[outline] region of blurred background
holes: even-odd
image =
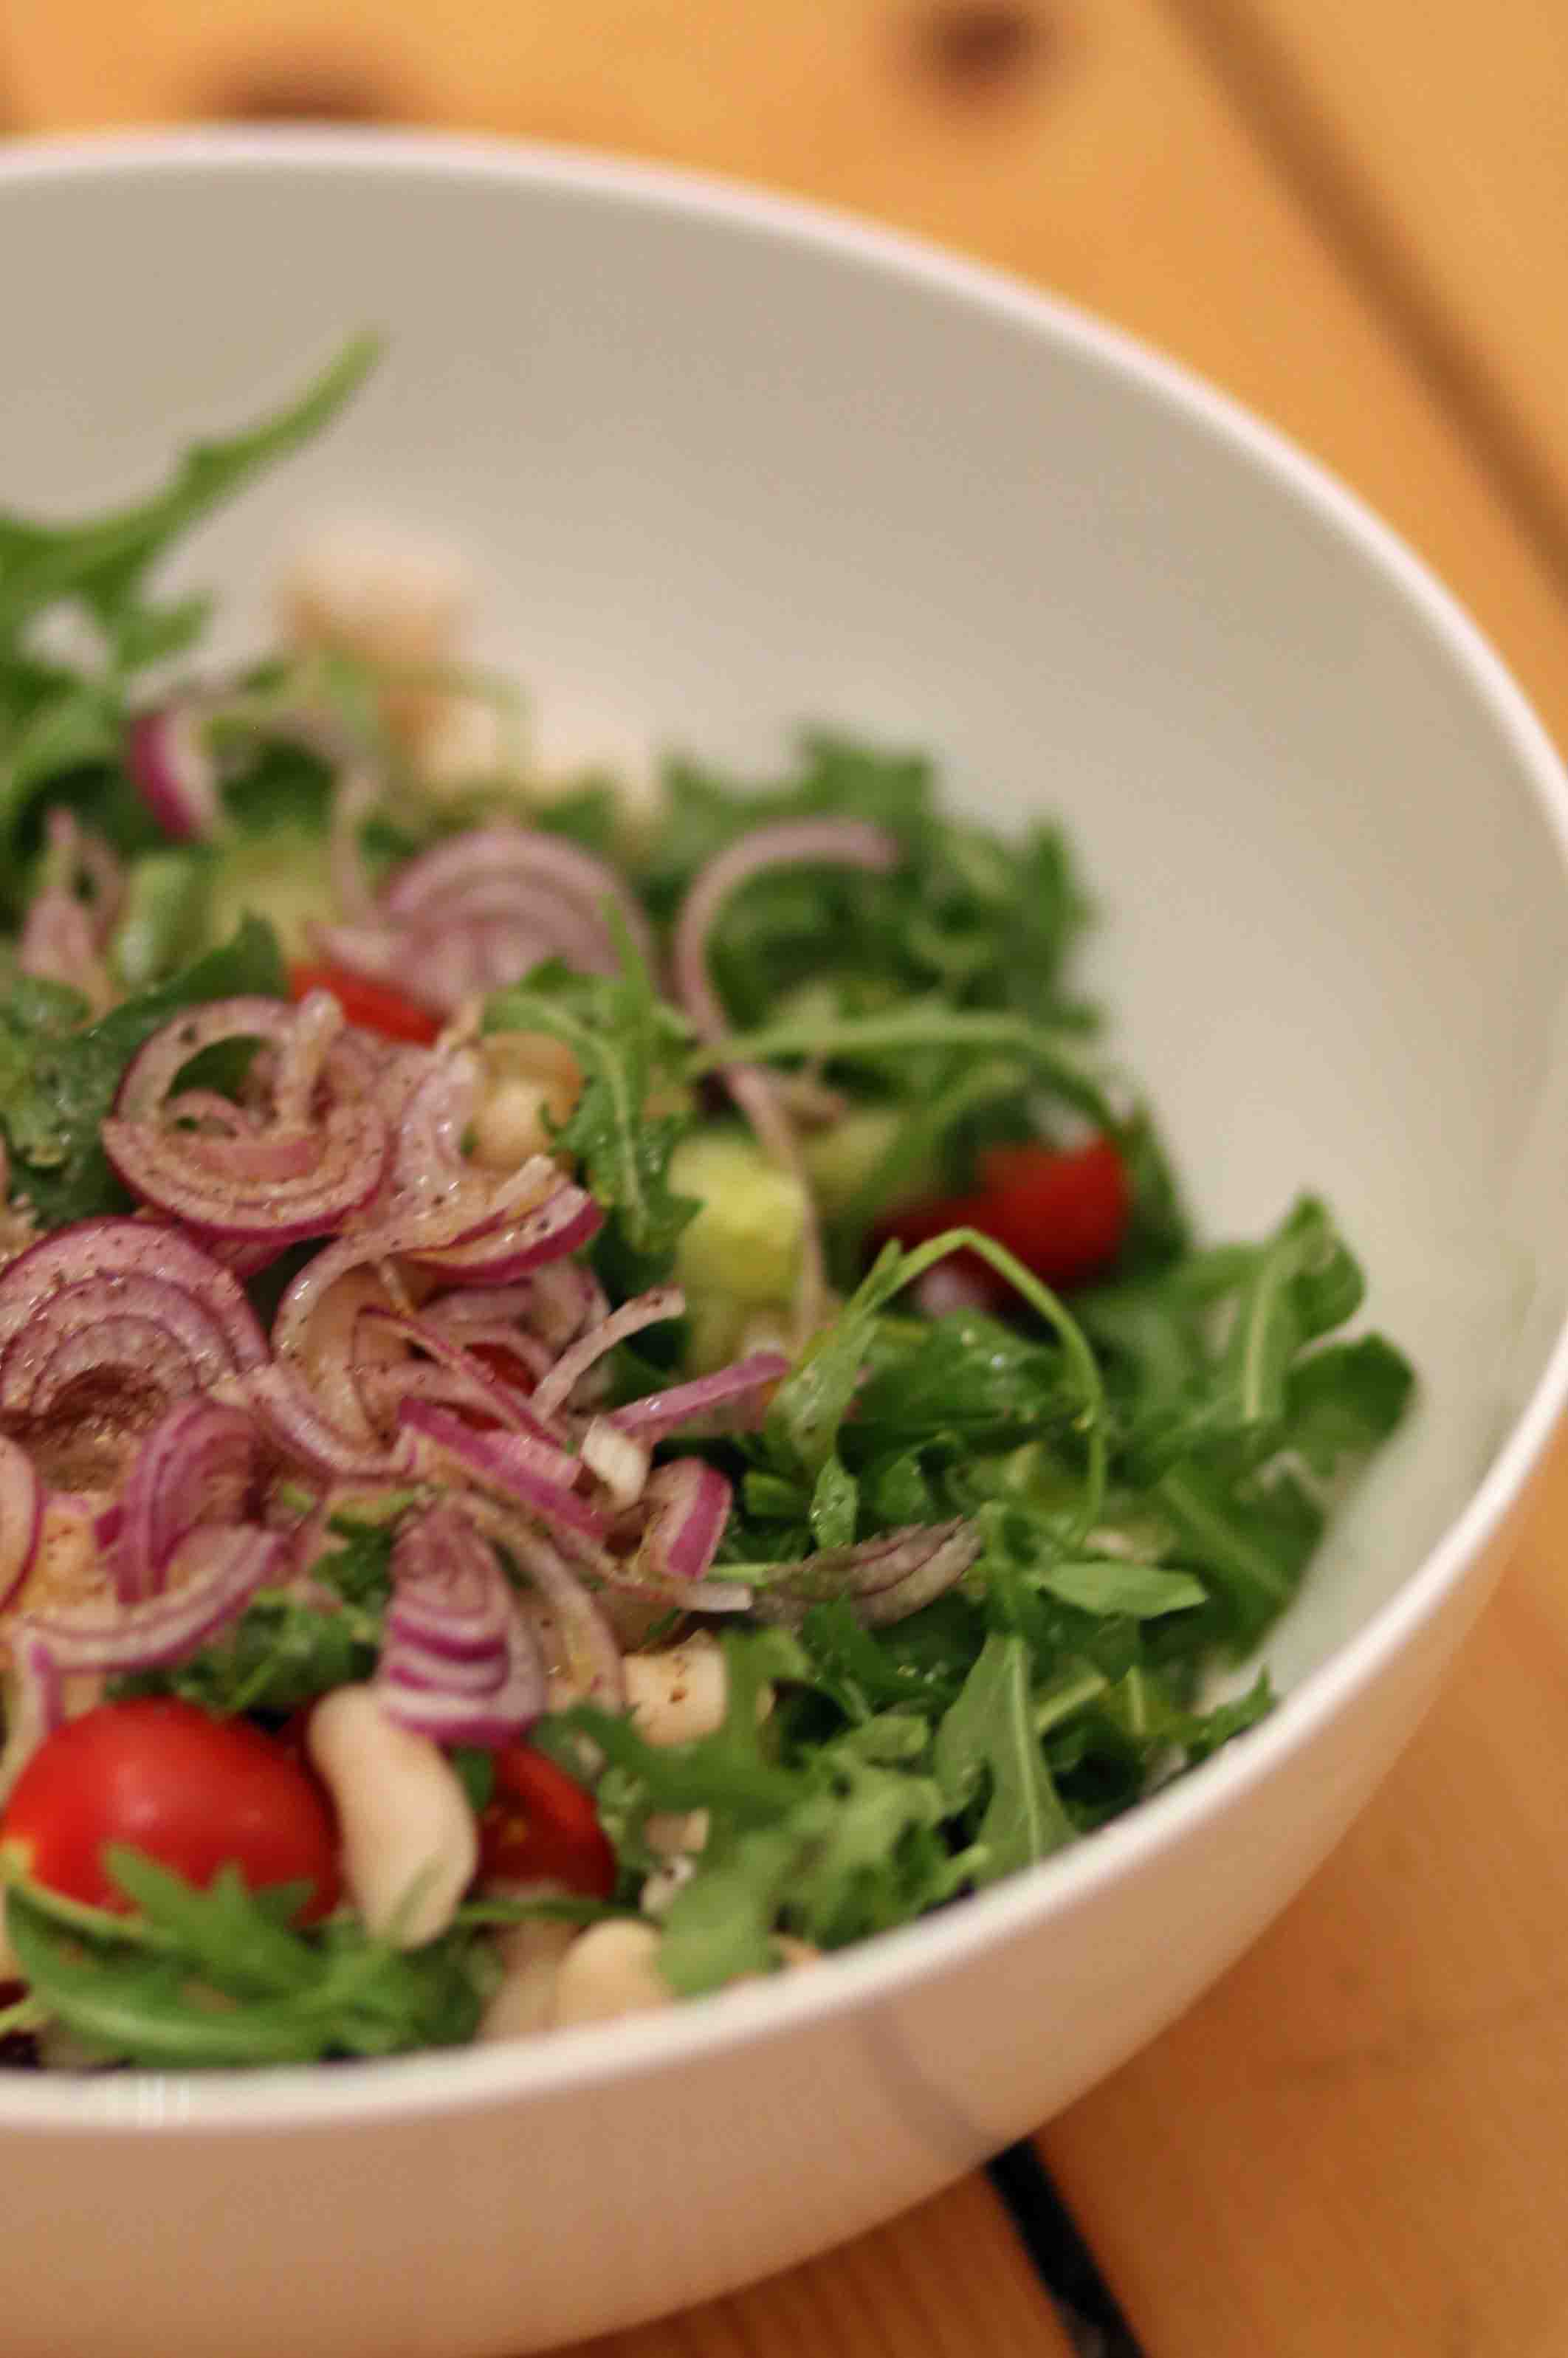
[[[448,125],[589,144],[757,178],[878,214],[1011,267],[1129,325],[1206,371],[1294,431],[1368,492],[1468,595],[1548,703],[1551,668],[1510,579],[1518,561],[1568,584],[1568,410],[1558,397],[1567,331],[1557,284],[1568,237],[1568,9],[1558,0],[1493,0],[1480,12],[1451,0],[494,0],[445,9],[403,0],[0,0],[0,130],[25,133],[222,118]],[[1508,557],[1476,514],[1480,502],[1508,519],[1516,550]]]

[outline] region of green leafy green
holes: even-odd
[[[557,1133],[557,1143],[579,1158],[587,1184],[608,1217],[607,1251],[620,1289],[633,1292],[668,1274],[676,1241],[698,1206],[671,1191],[668,1176],[671,1152],[689,1123],[682,1111],[649,1113],[650,1098],[678,1091],[687,1033],[684,1021],[655,991],[645,960],[621,928],[622,972],[614,978],[575,973],[557,961],[539,968],[524,982],[492,996],[485,1008],[485,1030],[544,1032],[570,1047],[584,1075],[584,1085],[573,1111]]]
[[[92,1024],[58,1028],[69,1000],[27,1001],[34,1023],[47,1011],[54,1028],[18,1032],[14,1007],[0,1028],[0,1120],[13,1157],[12,1193],[27,1198],[43,1228],[127,1207],[129,1200],[103,1152],[101,1128],[128,1063],[150,1036],[181,1011],[211,1000],[239,994],[282,995],[286,979],[275,936],[266,923],[250,916],[231,941],[170,979],[126,999]]]
[[[1073,1839],[1076,1829],[1057,1793],[1041,1747],[1033,1707],[1029,1648],[1022,1637],[998,1633],[989,1637],[958,1697],[941,1721],[935,1738],[935,1768],[948,1814],[962,1812],[983,1794],[984,1803],[976,1835],[977,1854],[969,1863],[969,1877],[978,1885],[987,1884],[1030,1864]]]
[[[198,1890],[146,1856],[117,1844],[106,1852],[106,1865],[136,1912],[127,1917],[84,1907],[16,1877],[6,1889],[5,1926],[34,2007],[103,2060],[160,2069],[222,2068],[392,2053],[467,2042],[473,2036],[493,1974],[470,1926],[462,1926],[413,1952],[400,1951],[343,1916],[306,1932],[288,1929],[302,1896],[297,1886],[252,1893],[234,1866],[224,1867],[207,1890]]]
[[[166,603],[148,595],[147,574],[178,538],[265,470],[321,432],[356,391],[379,354],[378,339],[354,338],[305,392],[246,431],[189,449],[164,488],[146,500],[84,522],[54,525],[0,512],[0,877],[13,903],[24,887],[18,858],[24,826],[42,791],[81,810],[125,853],[149,849],[157,832],[125,781],[120,764],[131,686],[137,673],[188,648],[206,622],[207,600],[190,597]],[[86,615],[99,642],[95,666],[43,660],[32,648],[38,627],[63,606]]]

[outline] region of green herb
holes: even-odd
[[[157,2069],[222,2068],[392,2053],[467,2042],[475,2032],[488,1989],[485,1957],[466,1925],[416,1952],[400,1952],[344,1917],[306,1932],[288,1929],[302,1895],[297,1886],[253,1893],[232,1866],[200,1891],[143,1855],[115,1844],[105,1852],[108,1869],[138,1912],[128,1917],[81,1907],[24,1879],[12,1878],[6,1895],[6,1930],[34,2006],[103,2060]]]
[[[614,978],[574,973],[557,961],[537,969],[525,982],[490,998],[484,1015],[485,1030],[545,1032],[570,1047],[584,1075],[584,1086],[570,1117],[557,1133],[557,1143],[580,1158],[585,1180],[609,1217],[611,1273],[622,1292],[635,1291],[668,1274],[676,1240],[698,1207],[671,1191],[667,1176],[671,1152],[689,1123],[677,1112],[648,1114],[650,1097],[677,1088],[687,1033],[684,1019],[657,997],[644,959],[621,927],[622,974]]]
[[[60,525],[0,513],[0,855],[11,884],[20,827],[43,787],[80,807],[84,780],[92,814],[124,851],[146,848],[157,836],[132,795],[105,790],[97,781],[118,771],[130,684],[137,671],[187,648],[207,620],[207,603],[200,598],[160,603],[148,594],[146,577],[177,540],[264,471],[321,432],[357,390],[379,354],[377,339],[358,336],[303,394],[244,433],[191,447],[163,490],[145,501],[85,522]],[[102,666],[91,674],[40,660],[29,651],[30,634],[44,617],[66,603],[87,614],[102,644]]]
[[[183,1011],[214,999],[241,994],[282,995],[286,981],[275,936],[265,922],[246,918],[232,940],[169,979],[127,999],[96,1022],[78,1029],[18,1031],[13,1008],[0,1034],[0,1119],[13,1156],[12,1192],[29,1200],[42,1227],[52,1228],[90,1216],[126,1209],[130,1200],[107,1163],[100,1131],[129,1061],[148,1038]],[[57,1022],[68,1001],[29,998],[23,1021]]]
[[[1039,1859],[1074,1838],[1075,1827],[1059,1798],[1042,1751],[1031,1691],[1031,1665],[1028,1647],[1021,1636],[996,1634],[988,1639],[958,1699],[942,1719],[935,1739],[935,1767],[948,1813],[966,1812],[980,1793],[985,1799],[968,1872],[975,1884],[989,1883]]]

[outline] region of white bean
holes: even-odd
[[[549,2027],[552,2022],[559,1965],[578,1934],[578,1927],[568,1921],[538,1919],[524,1921],[502,1936],[499,1944],[505,1969],[504,1977],[487,2004],[477,2035],[482,2044],[530,2036]]]
[[[722,1725],[728,1704],[728,1680],[722,1650],[715,1638],[700,1631],[669,1650],[643,1654],[628,1654],[623,1664],[629,1711],[634,1725],[649,1743],[675,1746],[712,1733]],[[758,1696],[757,1718],[760,1725],[773,1707],[772,1688],[764,1686]]]
[[[603,1921],[584,1931],[571,1943],[560,1963],[556,1980],[553,2022],[559,2027],[607,2019],[627,2014],[658,2009],[674,2003],[674,1993],[656,1969],[660,1935],[654,1928],[625,1918]]]
[[[398,1725],[368,1685],[339,1688],[315,1706],[308,1724],[306,1748],[331,1794],[341,1829],[343,1878],[350,1896],[366,1928],[406,1950],[419,1947],[443,1932],[479,1865],[475,1821],[463,1788],[436,1743]]]
[[[727,1674],[722,1651],[714,1639],[701,1632],[667,1650],[626,1657],[624,1672],[628,1703],[633,1725],[651,1744],[675,1745],[715,1732],[723,1723],[727,1699]]]

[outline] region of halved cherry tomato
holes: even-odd
[[[313,1887],[297,1920],[309,1922],[330,1912],[339,1898],[338,1839],[330,1810],[315,1779],[259,1730],[244,1720],[219,1719],[179,1699],[156,1697],[105,1704],[54,1730],[25,1766],[0,1822],[0,1845],[27,1875],[52,1890],[104,1909],[124,1910],[130,1904],[107,1875],[102,1855],[106,1844],[129,1844],[202,1888],[224,1864],[233,1863],[252,1889],[301,1880]]]
[[[499,1381],[525,1394],[533,1392],[535,1380],[535,1373],[518,1354],[500,1340],[480,1340],[468,1346],[472,1357],[485,1366]]]
[[[481,1880],[514,1883],[552,1882],[576,1893],[608,1898],[615,1883],[616,1865],[613,1850],[600,1825],[591,1795],[543,1753],[525,1744],[517,1744],[496,1752],[494,1794],[480,1817]]]
[[[1101,1137],[1076,1150],[1063,1152],[1037,1143],[993,1148],[981,1158],[979,1187],[970,1194],[917,1204],[888,1217],[878,1234],[914,1247],[955,1227],[970,1226],[1006,1247],[1033,1272],[1055,1287],[1070,1287],[1099,1272],[1113,1260],[1124,1238],[1130,1211],[1130,1189],[1123,1158],[1111,1140]],[[966,1255],[960,1264],[989,1298],[1001,1299],[1008,1289],[975,1255]]]
[[[312,990],[326,990],[338,1001],[348,1022],[397,1042],[430,1046],[438,1038],[441,1022],[436,1015],[393,988],[332,965],[297,965],[289,970],[289,995],[296,1003]]]

